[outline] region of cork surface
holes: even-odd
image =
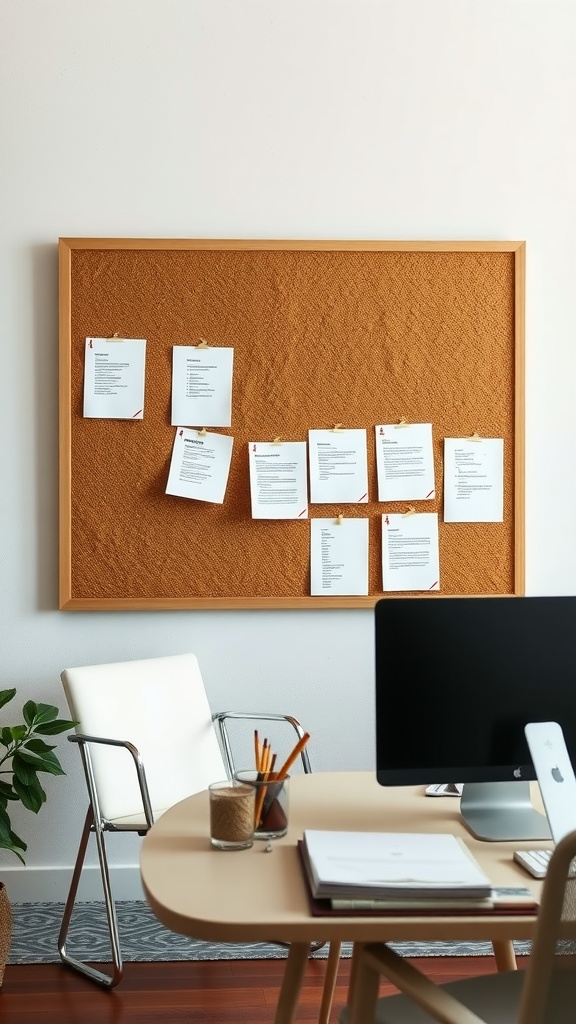
[[[360,427],[367,428],[370,503],[362,506],[309,505],[309,517],[366,516],[370,519],[370,595],[381,593],[381,513],[405,511],[406,503],[377,503],[374,425],[402,420],[433,423],[436,481],[436,499],[417,503],[417,511],[439,511],[441,594],[513,594],[515,545],[514,496],[515,397],[514,252],[390,251],[103,249],[86,247],[71,251],[70,428],[71,455],[70,536],[71,598],[104,599],[201,599],[310,598],[309,522],[251,520],[247,441],[306,440],[309,428]],[[213,345],[234,347],[233,426],[220,431],[234,436],[231,470],[223,506],[165,495],[175,427],[170,425],[172,345],[197,344],[201,337]],[[504,522],[500,524],[443,524],[443,438],[474,434],[505,438]],[[147,338],[144,420],[131,422],[82,418],[84,341],[87,336],[106,336]]]

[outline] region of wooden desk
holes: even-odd
[[[371,773],[314,773],[292,777],[290,784],[290,825],[287,837],[275,843],[273,852],[265,853],[265,843],[257,841],[249,851],[219,852],[209,845],[208,798],[206,791],[180,802],[164,814],[145,837],[141,847],[141,875],[146,896],[155,916],[169,929],[201,940],[230,943],[283,941],[291,943],[274,1024],[292,1024],[311,943],[320,940],[364,942],[373,941],[492,941],[499,969],[514,965],[511,940],[530,938],[535,916],[448,916],[444,915],[314,918],[310,915],[307,893],[296,844],[305,828],[388,831],[449,832],[463,837],[495,886],[528,885],[537,897],[541,886],[512,861],[512,850],[523,844],[481,842],[469,834],[459,819],[459,800],[425,798],[422,787],[381,788]]]

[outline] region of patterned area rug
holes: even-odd
[[[131,901],[117,903],[118,920],[123,958],[126,962],[255,959],[281,959],[287,956],[286,948],[272,944],[259,943],[241,944],[215,944],[190,939],[167,930],[155,918],[145,902]],[[57,939],[64,905],[60,902],[13,905],[13,935],[9,963],[21,964],[58,962]],[[71,955],[95,962],[107,962],[111,959],[104,903],[78,903],[73,916],[67,947]],[[393,945],[398,952],[407,956],[457,956],[492,955],[490,943],[407,943]],[[528,952],[529,943],[518,943],[515,948],[519,954]],[[311,955],[320,958],[326,958],[328,946],[324,947]],[[351,956],[351,944],[344,944],[342,957]]]

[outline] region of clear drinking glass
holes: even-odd
[[[246,849],[253,846],[255,805],[255,791],[253,787],[235,779],[214,782],[209,787],[210,827],[210,841],[213,846],[222,850],[235,850]]]

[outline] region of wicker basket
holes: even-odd
[[[2,985],[5,967],[7,962],[10,948],[12,932],[12,911],[4,883],[0,882],[0,988]]]

